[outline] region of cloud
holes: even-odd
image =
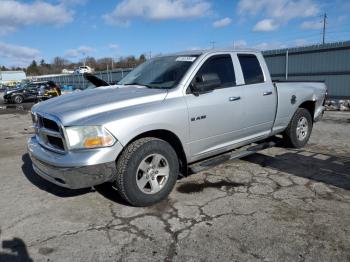
[[[309,41],[305,39],[297,39],[294,41],[296,46],[298,47],[303,46],[305,46],[309,44]]]
[[[276,30],[279,26],[279,25],[275,23],[275,20],[271,19],[264,19],[260,21],[254,26],[253,31],[256,32],[262,31],[263,32],[272,31]]]
[[[60,3],[67,6],[82,5],[86,4],[87,0],[60,0]]]
[[[130,19],[137,17],[152,20],[160,20],[175,19],[192,18],[201,17],[206,15],[210,12],[211,4],[205,0],[160,0],[156,1],[152,0],[145,0],[141,1],[137,0],[124,0],[120,2],[112,12],[104,15],[103,17],[106,23],[113,25],[126,25],[130,23]]]
[[[20,66],[27,66],[32,60],[41,58],[40,57],[40,51],[36,49],[25,46],[15,45],[3,42],[0,42],[0,57],[5,59],[9,59],[13,65]]]
[[[109,44],[109,48],[114,51],[119,50],[119,48],[120,48],[118,44]]]
[[[258,0],[260,1],[252,0],[240,0],[238,4],[238,13],[242,16],[252,16],[261,15],[265,18],[256,24],[254,28],[257,29],[271,29],[269,30],[254,30],[257,31],[270,31],[278,29],[282,25],[293,19],[300,18],[304,18],[313,17],[320,13],[320,9],[317,3],[313,0]]]
[[[302,29],[306,29],[309,30],[307,29],[315,30],[320,29],[324,26],[323,25],[321,21],[307,21],[303,22],[300,26]]]
[[[221,28],[227,26],[232,23],[232,19],[228,17],[227,17],[220,19],[213,22],[213,27],[216,28]]]
[[[65,57],[70,58],[76,58],[82,56],[84,56],[94,51],[95,51],[95,49],[87,46],[81,46],[79,47],[74,49],[70,49],[65,52],[64,55]]]
[[[248,45],[246,41],[244,40],[235,40],[234,43],[234,47],[237,48],[243,48],[247,46]]]
[[[16,27],[9,25],[0,25],[0,36],[6,35],[15,31],[16,29]]]
[[[279,42],[261,42],[261,43],[254,45],[253,46],[254,49],[257,49],[262,51],[267,50],[280,49],[289,47],[285,44],[283,44]]]
[[[55,5],[40,1],[38,1],[31,3],[22,3],[18,1],[4,0],[0,0],[0,31],[4,32],[13,32],[17,28],[23,26],[43,24],[57,25],[57,26],[65,24],[73,21],[73,14],[71,11],[67,10],[65,6],[61,4]]]

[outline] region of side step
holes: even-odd
[[[194,164],[189,166],[189,173],[191,174],[198,173],[230,160],[237,159],[239,159],[253,154],[259,151],[276,146],[276,142],[270,141],[271,142],[266,142],[252,146],[249,147],[244,149],[239,149],[211,158]]]

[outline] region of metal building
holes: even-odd
[[[333,98],[350,98],[350,41],[345,42],[330,43],[323,45],[318,45],[303,47],[264,51],[263,54],[265,58],[271,74],[274,80],[300,80],[325,81],[328,88],[329,96]]]
[[[0,69],[0,86],[1,84],[6,85],[13,85],[17,83],[17,82],[21,82],[22,80],[26,79],[26,75],[24,71],[1,71]]]

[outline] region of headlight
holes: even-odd
[[[69,149],[85,149],[105,147],[111,146],[117,141],[106,129],[101,126],[82,126],[78,127],[66,127],[66,133],[68,137],[67,142]]]

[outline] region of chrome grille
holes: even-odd
[[[67,149],[66,144],[63,127],[60,123],[59,119],[52,116],[45,115],[39,114],[35,114],[37,115],[32,115],[36,135],[37,139],[41,146],[49,150],[62,154],[66,153]]]

